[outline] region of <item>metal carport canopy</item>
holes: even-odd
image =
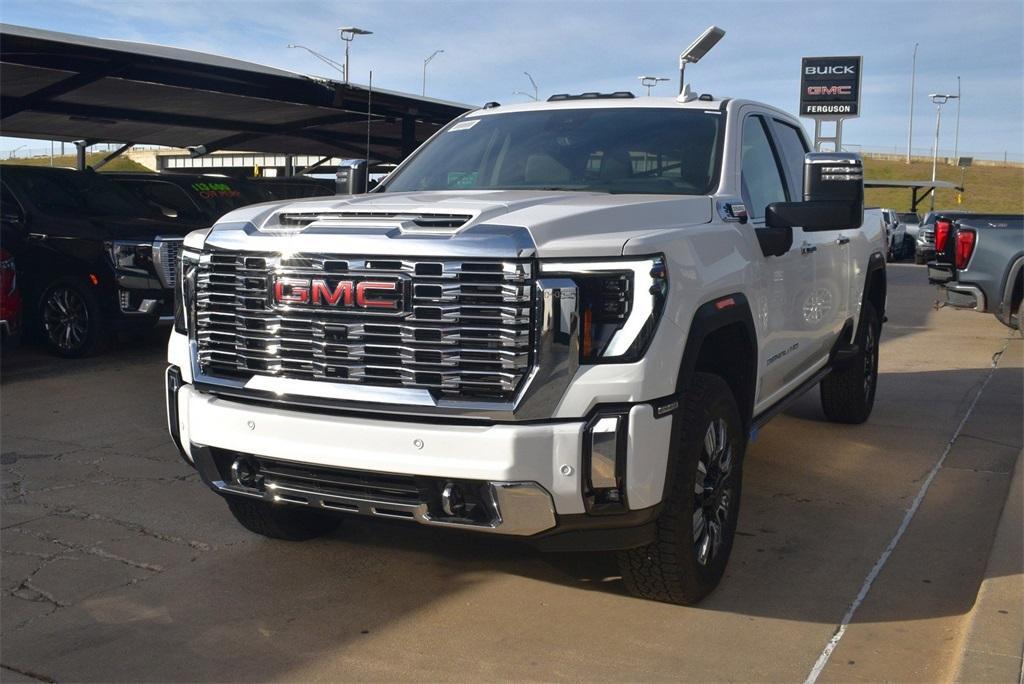
[[[327,80],[206,53],[142,43],[85,37],[0,23],[0,133],[6,136],[54,140],[166,145],[174,147],[204,146],[207,152],[229,150],[305,154],[353,158],[367,157],[367,120],[370,113],[369,158],[398,163],[441,126],[473,107],[439,100]]]

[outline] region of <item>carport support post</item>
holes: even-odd
[[[84,171],[86,167],[86,151],[89,145],[88,141],[83,140],[73,141],[76,148],[76,169],[79,171]]]
[[[416,120],[414,116],[408,115],[402,117],[401,140],[401,151],[403,160],[415,150],[416,146],[416,138],[415,134],[416,126]]]
[[[285,161],[284,176],[290,177],[295,175],[294,164],[294,156],[288,153],[285,157]]]

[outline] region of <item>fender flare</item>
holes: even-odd
[[[866,269],[861,301],[861,310],[863,310],[863,303],[867,301],[872,293],[871,287],[874,278],[874,274],[878,271],[882,271],[882,286],[885,290],[882,301],[882,307],[876,312],[881,322],[886,321],[885,312],[885,307],[887,292],[886,261],[884,254],[880,252],[873,252],[869,257]],[[858,318],[857,330],[852,334],[856,335],[860,327],[860,322]]]
[[[748,427],[751,421],[757,382],[758,354],[757,335],[749,302],[744,294],[738,292],[720,296],[699,306],[692,319],[683,353],[677,385],[677,394],[682,394],[691,384],[703,343],[712,333],[725,327],[739,323],[747,336],[754,352],[747,361],[745,370],[749,373],[748,389],[746,396],[736,397],[744,424]]]

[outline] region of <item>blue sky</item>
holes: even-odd
[[[941,1],[890,0],[886,2],[605,2],[333,2],[313,0],[2,0],[0,21],[93,36],[127,39],[206,51],[330,78],[338,75],[303,51],[286,49],[287,43],[301,43],[341,61],[344,52],[335,28],[353,24],[373,30],[375,35],[357,38],[352,51],[353,81],[364,82],[371,67],[379,87],[416,93],[420,92],[423,59],[437,49],[445,49],[429,66],[427,95],[467,103],[522,101],[511,91],[532,89],[522,71],[533,74],[543,98],[553,93],[627,89],[642,92],[636,77],[644,73],[673,78],[654,94],[673,94],[677,55],[709,23],[726,28],[727,36],[700,64],[689,67],[689,79],[697,91],[762,100],[790,111],[796,110],[801,56],[860,54],[865,58],[863,117],[846,124],[843,142],[903,150],[906,144],[911,56],[915,42],[919,42],[913,147],[930,150],[935,114],[926,94],[937,91],[955,92],[958,73],[963,81],[960,152],[1021,158],[1024,149],[1024,2],[975,0]],[[940,147],[952,148],[955,107],[946,108]],[[17,146],[10,138],[1,140],[0,150]]]

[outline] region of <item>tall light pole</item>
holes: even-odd
[[[297,49],[303,49],[333,68],[344,74],[344,66],[320,53],[306,46],[298,44],[288,44],[286,48]]]
[[[919,43],[915,43],[913,54],[910,97],[910,103],[908,123],[908,135],[906,159],[906,163],[910,165],[911,159],[912,134],[916,73],[916,56]]]
[[[444,53],[444,49],[439,49],[434,51],[431,55],[424,60],[423,65],[423,74],[422,91],[422,95],[425,96],[426,90],[426,81],[427,65],[439,54]]]
[[[536,83],[533,78],[529,73],[524,71],[524,75],[528,78],[532,86],[534,92],[533,99],[535,101],[537,101],[539,97],[538,92],[538,88]]]
[[[342,27],[338,29],[340,37],[345,43],[344,81],[347,86],[350,80],[349,60],[350,46],[356,35],[369,35],[374,32],[356,27]]]
[[[656,87],[659,82],[666,82],[670,80],[670,78],[649,76],[639,76],[638,78],[641,82],[642,86],[647,88],[647,96],[651,96],[651,88]]]
[[[936,108],[936,118],[935,137],[933,147],[933,157],[932,182],[936,180],[938,148],[942,106],[947,103],[949,99],[959,99],[958,95],[934,93],[929,95]],[[935,188],[933,187],[931,191],[930,210],[934,212],[935,206]]]
[[[953,158],[958,159],[958,147],[959,127],[960,119],[961,97],[961,79],[958,74],[957,79],[958,88],[957,91],[957,113],[955,129],[955,137]]]

